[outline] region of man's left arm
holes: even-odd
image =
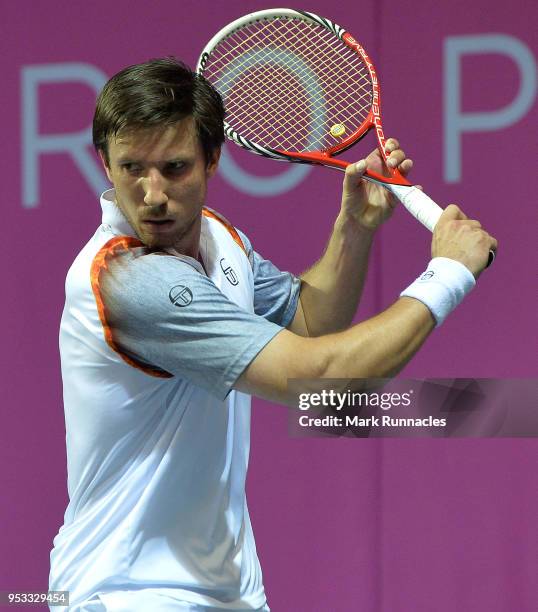
[[[317,336],[343,330],[349,327],[357,310],[367,273],[369,257],[374,235],[378,227],[389,218],[397,202],[393,196],[384,188],[360,179],[367,168],[384,174],[384,166],[379,151],[375,150],[366,159],[348,166],[344,177],[341,207],[326,249],[322,256],[314,265],[301,275],[301,290],[296,314],[288,328],[292,332],[304,336]],[[389,165],[397,167],[404,176],[412,169],[412,161],[406,157],[397,140],[388,138],[385,149],[390,152]]]

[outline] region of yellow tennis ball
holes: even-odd
[[[333,125],[330,130],[331,135],[335,137],[339,137],[343,135],[345,133],[346,129],[344,125],[339,123],[334,125]]]

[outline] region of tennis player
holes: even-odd
[[[247,236],[206,205],[208,184],[218,167],[224,111],[220,97],[209,84],[175,59],[159,59],[124,69],[108,82],[98,98],[94,121],[94,143],[113,187],[101,196],[102,222],[68,271],[60,340],[66,426],[69,504],[51,554],[50,589],[70,591],[70,611],[148,611],[269,610],[245,497],[245,485],[249,448],[250,394],[288,404],[287,378],[356,378],[392,376],[409,360],[432,331],[473,287],[497,242],[456,206],[448,206],[435,229],[427,272],[409,286],[387,310],[351,328],[366,274],[370,248],[377,228],[389,218],[395,203],[385,190],[359,180],[366,167],[379,171],[382,165],[377,151],[349,168],[344,179],[342,203],[328,244],[320,260],[299,278],[278,269],[254,250]],[[395,139],[387,140],[391,163],[407,175],[413,165]]]

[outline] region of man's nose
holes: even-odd
[[[149,206],[155,206],[164,204],[168,201],[168,197],[166,194],[166,181],[158,169],[150,169],[147,175],[142,179],[142,183],[145,195],[144,198],[144,202]]]

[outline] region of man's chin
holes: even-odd
[[[177,222],[168,225],[143,223],[138,224],[137,233],[139,238],[148,248],[155,249],[160,249],[171,248],[178,249],[181,253],[181,247],[193,241],[189,238],[194,230],[198,218],[194,217],[186,226],[184,225],[179,232]]]
[[[153,234],[149,233],[139,233],[138,236],[140,240],[144,243],[144,245],[151,249],[161,249],[173,247],[178,242],[177,237],[173,236],[157,236]]]

